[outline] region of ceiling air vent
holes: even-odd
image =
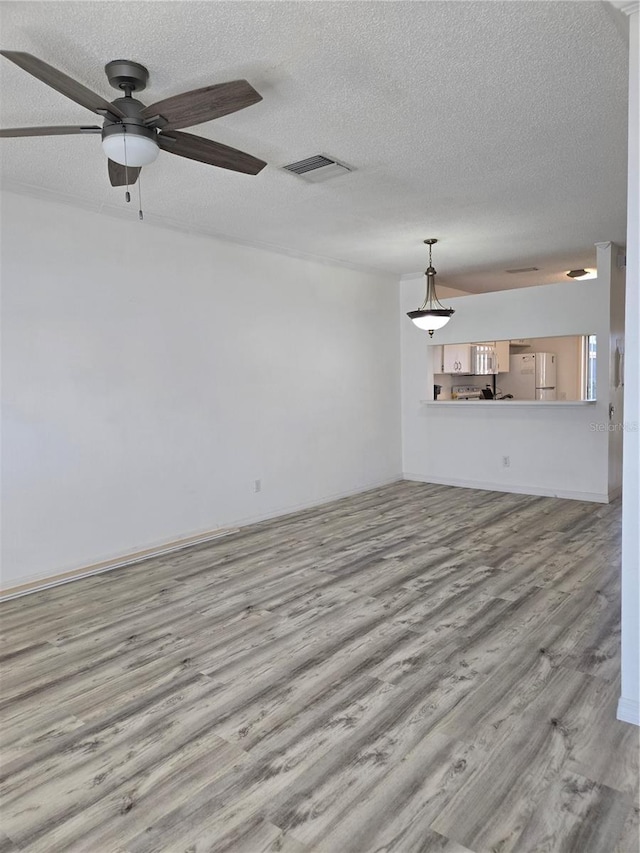
[[[537,271],[540,269],[536,267],[528,267],[524,268],[510,269],[504,271],[507,273],[514,274],[530,272]]]
[[[284,169],[298,175],[308,181],[318,182],[350,172],[352,170],[338,162],[322,155],[316,155],[300,161],[284,166]]]

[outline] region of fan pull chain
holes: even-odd
[[[140,222],[144,220],[142,207],[141,190],[141,176],[142,170],[140,170],[138,177],[138,185],[139,205],[139,209],[138,214]]]
[[[126,186],[125,199],[127,203],[130,203],[131,197],[129,190],[129,178],[128,174],[127,153],[126,132],[126,128],[124,128],[125,132],[123,137],[123,141],[125,166],[125,176]]]

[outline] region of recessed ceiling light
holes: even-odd
[[[566,275],[573,279],[593,279],[597,277],[597,271],[593,269],[575,269],[567,272]]]

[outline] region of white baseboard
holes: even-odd
[[[620,697],[617,709],[617,719],[640,727],[640,701]]]
[[[278,508],[267,513],[250,516],[233,521],[230,526],[161,544],[94,564],[52,575],[26,578],[22,583],[0,589],[0,602],[2,602],[81,579],[136,564],[142,561],[213,540],[237,531],[241,527],[315,507],[343,498],[359,494],[397,482],[403,479],[402,473],[393,477],[378,481],[350,490],[325,496],[317,500]]]
[[[237,528],[221,528],[194,536],[177,540],[98,563],[53,575],[43,576],[29,579],[20,584],[0,589],[0,602],[6,601],[85,578],[133,565],[148,559],[214,540],[231,533],[236,532]]]
[[[475,489],[520,494],[554,497],[592,502],[609,503],[609,495],[601,493],[580,492],[562,489],[548,489],[512,483],[507,484],[484,481],[465,480],[454,478],[419,475],[405,472],[403,476],[406,480]]]

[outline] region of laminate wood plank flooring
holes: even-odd
[[[620,506],[402,482],[241,529],[231,536],[1,604],[0,853],[162,853],[637,853],[640,846],[638,787],[640,730],[614,719],[619,689]]]

